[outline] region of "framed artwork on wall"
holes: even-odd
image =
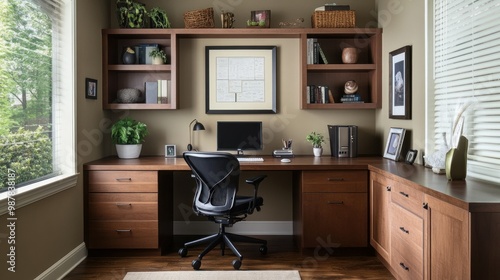
[[[411,91],[411,77],[412,79],[411,70],[411,46],[406,46],[391,52],[390,51],[389,58],[390,61],[389,66],[390,73],[389,74],[389,118],[396,119],[411,119],[411,100],[412,96]]]
[[[96,79],[86,78],[85,81],[85,97],[88,99],[97,99],[97,81]]]
[[[206,46],[206,114],[276,114],[276,46]]]

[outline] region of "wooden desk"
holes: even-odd
[[[299,248],[315,247],[318,238],[327,239],[329,235],[342,239],[341,245],[352,247],[366,247],[372,245],[391,272],[401,278],[409,277],[442,279],[446,275],[454,275],[458,278],[487,279],[500,279],[500,271],[496,267],[500,260],[500,251],[492,248],[500,248],[500,186],[471,179],[449,182],[444,175],[438,175],[420,165],[410,165],[377,157],[342,158],[301,156],[293,158],[291,163],[281,163],[280,159],[264,156],[265,162],[241,162],[241,170],[272,171],[291,171],[293,175],[293,233]],[[161,248],[163,252],[170,247],[172,237],[172,206],[173,172],[190,170],[182,158],[147,157],[125,160],[109,157],[84,164],[85,230],[85,240],[89,249],[108,248]],[[408,221],[404,217],[412,217],[411,227],[423,235],[419,238],[406,241],[399,234],[400,227],[393,229],[398,223]],[[334,206],[344,205],[351,210],[329,210],[321,201]],[[406,270],[410,265],[417,265],[416,269]],[[407,246],[414,246],[412,250],[401,250]],[[399,257],[409,261],[404,263]],[[408,271],[416,274],[406,275]],[[391,194],[387,189],[395,190]]]

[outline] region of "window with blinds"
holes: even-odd
[[[436,150],[450,141],[452,123],[459,109],[465,104],[473,104],[464,112],[464,126],[463,135],[469,139],[468,170],[467,176],[493,182],[500,183],[500,117],[500,24],[497,19],[500,12],[500,1],[494,0],[434,0],[434,121],[434,141]],[[445,132],[446,140],[442,137]]]
[[[73,5],[71,0],[0,0],[0,78],[2,82],[0,89],[0,181],[0,192],[4,191],[15,182],[15,190],[36,184],[43,186],[43,181],[75,174],[74,103],[74,43]]]

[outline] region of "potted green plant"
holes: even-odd
[[[150,10],[148,14],[150,19],[150,27],[153,28],[170,28],[171,26],[169,20],[165,11],[157,7],[155,7]]]
[[[131,28],[143,28],[145,25],[148,13],[148,12],[144,4],[136,2],[132,0],[117,0],[117,13],[120,27]]]
[[[163,64],[167,62],[167,56],[165,52],[161,49],[160,49],[156,48],[158,49],[153,49],[149,54],[149,55],[152,59],[152,64]]]
[[[306,136],[306,141],[310,142],[313,146],[313,150],[314,156],[321,156],[322,154],[323,149],[322,148],[322,143],[324,143],[324,136],[319,133],[313,132],[312,132]]]
[[[138,158],[140,154],[145,137],[148,133],[147,125],[141,122],[134,120],[130,118],[125,118],[118,121],[112,126],[111,131],[111,137],[113,142],[116,146],[117,152],[119,158]]]

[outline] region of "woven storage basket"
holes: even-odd
[[[355,10],[341,10],[339,11],[317,11],[313,13],[312,18],[312,28],[350,28],[355,27]]]
[[[208,8],[200,10],[189,11],[184,14],[184,18],[185,28],[213,28],[214,26],[214,15],[213,8]]]

